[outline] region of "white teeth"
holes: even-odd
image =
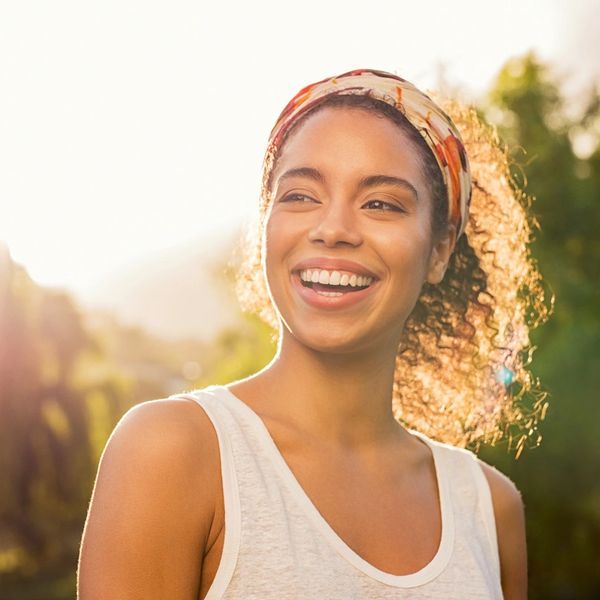
[[[362,276],[354,274],[341,273],[338,271],[316,270],[307,269],[300,272],[300,279],[306,282],[319,283],[323,285],[361,287],[369,286],[373,282],[374,278],[369,276]]]
[[[317,291],[317,294],[324,296],[331,297],[337,297],[342,296],[345,294],[343,292],[325,291]]]

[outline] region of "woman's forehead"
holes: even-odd
[[[326,107],[307,117],[292,131],[282,146],[273,174],[273,183],[286,171],[291,169],[310,168],[340,170],[344,168],[349,170],[372,171],[382,174],[390,170],[390,176],[396,171],[420,171],[421,159],[418,148],[396,123],[381,115],[361,108],[346,107],[340,108]]]

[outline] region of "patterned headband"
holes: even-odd
[[[468,211],[471,195],[471,182],[470,171],[465,149],[457,129],[449,117],[426,95],[409,82],[395,75],[382,71],[359,69],[334,77],[328,78],[303,88],[288,104],[279,117],[269,139],[269,151],[275,151],[280,145],[289,129],[300,118],[331,96],[340,95],[367,95],[394,107],[418,130],[433,153],[440,168],[448,194],[448,222],[456,226],[457,238],[464,232],[468,218]]]

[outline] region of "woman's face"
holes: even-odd
[[[283,333],[316,350],[343,353],[387,345],[396,353],[404,323],[415,305],[424,281],[436,283],[441,280],[451,248],[450,239],[433,240],[431,232],[431,200],[428,186],[424,180],[417,150],[393,122],[378,115],[356,108],[326,108],[311,116],[295,130],[285,143],[272,177],[271,203],[265,229],[265,267],[270,294],[283,324]]]

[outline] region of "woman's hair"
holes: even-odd
[[[474,110],[447,102],[444,108],[459,130],[469,158],[473,187],[468,223],[465,232],[458,240],[442,282],[436,285],[425,283],[415,307],[406,323],[396,359],[393,406],[397,419],[406,426],[418,430],[435,439],[456,445],[477,447],[481,442],[494,443],[505,436],[516,447],[517,457],[529,439],[539,443],[536,426],[546,411],[545,395],[528,369],[532,351],[528,331],[546,318],[549,312],[540,275],[529,251],[532,228],[526,210],[529,200],[512,185],[506,153],[500,146],[495,131],[481,123]],[[255,312],[277,330],[278,321],[267,291],[262,264],[262,238],[271,196],[272,173],[287,139],[310,116],[327,107],[353,107],[390,119],[411,141],[420,154],[422,168],[433,200],[432,217],[432,236],[443,234],[449,224],[447,192],[438,163],[420,133],[397,109],[375,98],[362,94],[333,96],[297,120],[275,152],[267,152],[264,162],[258,233],[246,237],[243,263],[238,274],[237,293],[243,308]]]

